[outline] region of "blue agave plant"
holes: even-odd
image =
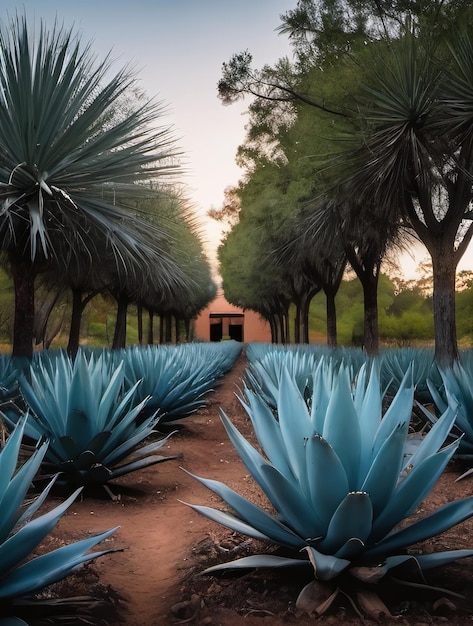
[[[250,359],[245,375],[246,380],[254,391],[273,407],[277,406],[278,389],[281,367],[287,368],[292,378],[296,383],[301,392],[304,396],[317,363],[320,358],[320,354],[314,350],[310,352],[306,350],[273,348],[269,348],[257,358]]]
[[[28,376],[20,377],[21,394],[31,414],[25,429],[26,435],[34,440],[45,438],[50,442],[42,464],[43,468],[52,473],[61,472],[60,481],[76,485],[101,484],[138,469],[173,458],[155,454],[164,445],[170,436],[153,441],[147,445],[137,447],[150,435],[155,433],[156,415],[152,413],[138,423],[137,419],[147,402],[147,397],[137,404],[133,398],[139,382],[124,392],[124,365],[122,361],[116,366],[102,354],[96,355],[79,352],[73,362],[65,353],[55,354],[51,360],[45,355],[31,366]],[[18,421],[21,411],[9,410],[4,413],[9,423]]]
[[[109,530],[101,534],[68,545],[34,558],[28,558],[38,545],[54,527],[57,522],[78,495],[80,488],[62,503],[46,513],[34,517],[46,498],[56,478],[55,476],[42,493],[25,506],[23,502],[33,480],[47,451],[48,443],[44,442],[40,445],[22,466],[17,469],[19,452],[26,423],[26,418],[22,417],[12,432],[0,454],[0,626],[26,623],[17,616],[21,611],[21,598],[37,593],[45,587],[64,578],[83,563],[112,551],[107,549],[89,554],[90,549],[116,531],[118,527]]]
[[[413,561],[422,571],[473,554],[473,549],[411,556],[405,551],[408,547],[440,533],[473,515],[473,497],[454,502],[409,525],[398,528],[428,494],[457,448],[458,442],[442,447],[455,419],[454,413],[448,408],[410,456],[404,453],[413,403],[414,388],[411,371],[407,372],[388,410],[382,417],[382,397],[377,369],[374,365],[368,377],[366,365],[362,367],[353,387],[347,367],[342,366],[335,372],[322,360],[314,374],[310,407],[305,401],[295,383],[283,367],[278,386],[277,419],[266,403],[248,388],[243,402],[265,457],[242,436],[222,410],[221,417],[229,437],[250,473],[264,492],[277,513],[277,518],[258,507],[219,481],[195,477],[224,500],[233,512],[227,512],[204,506],[190,505],[199,513],[235,531],[292,549],[295,555],[286,557],[268,554],[251,556],[208,568],[206,573],[229,568],[313,566],[316,581],[331,581],[348,572],[361,579],[378,580],[393,568]],[[308,559],[301,558],[301,551],[307,551]]]
[[[214,387],[226,371],[233,365],[241,350],[241,344],[235,341],[227,341],[222,343],[184,344],[177,346],[151,346],[126,348],[121,354],[125,364],[126,385],[136,388],[136,399],[148,398],[144,413],[155,412],[160,424],[181,419],[190,415],[205,404],[207,395]],[[137,389],[136,380],[142,381]]]
[[[428,380],[429,389],[435,404],[439,411],[444,412],[448,406],[456,414],[455,426],[458,431],[462,435],[457,453],[457,457],[462,457],[470,461],[473,460],[473,400],[472,379],[473,371],[470,360],[464,362],[455,362],[451,368],[440,368],[440,373],[443,385],[439,385],[436,380]],[[424,413],[432,422],[436,422],[436,418],[431,412],[424,409]]]
[[[358,372],[362,365],[367,362],[367,355],[361,349],[345,348],[330,349],[326,346],[313,345],[307,346],[276,346],[272,344],[250,344],[246,350],[249,364],[245,376],[246,380],[255,392],[273,407],[277,406],[278,389],[281,368],[285,367],[303,395],[306,396],[310,395],[312,384],[312,375],[321,359],[330,360],[334,368],[344,362],[353,372]]]
[[[441,383],[437,365],[434,360],[434,353],[433,349],[425,348],[425,349],[410,347],[405,348],[391,349],[384,350],[379,356],[381,371],[382,383],[386,388],[390,388],[391,393],[395,393],[401,382],[409,366],[412,371],[415,388],[415,396],[416,400],[422,403],[427,403],[432,401],[427,381],[430,379],[437,384]]]
[[[20,365],[8,355],[4,354],[0,356],[0,398],[2,401],[6,401],[19,393],[18,385],[18,380],[21,370]]]

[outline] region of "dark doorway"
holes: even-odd
[[[223,333],[222,328],[222,323],[221,321],[216,323],[211,323],[210,328],[210,341],[213,341],[218,342],[222,340]]]
[[[229,335],[232,340],[235,340],[241,342],[243,341],[243,324],[233,324],[229,325]]]
[[[210,313],[210,341],[220,341],[223,339],[232,339],[243,343],[244,333],[244,314],[238,313]]]

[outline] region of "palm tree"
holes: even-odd
[[[390,223],[386,220],[377,219],[372,206],[368,203],[356,202],[349,189],[331,189],[332,198],[324,197],[320,192],[312,201],[308,202],[301,220],[301,229],[303,233],[298,240],[299,254],[313,255],[313,273],[322,272],[319,276],[322,285],[326,284],[327,306],[327,321],[334,326],[335,320],[330,318],[334,311],[334,297],[339,287],[347,262],[355,273],[363,288],[364,315],[363,332],[363,347],[369,355],[377,355],[379,348],[378,308],[378,285],[382,262],[389,248],[395,245],[399,228],[397,223]],[[336,345],[336,338],[332,336],[331,345]],[[328,338],[332,331],[328,326]],[[316,270],[319,263],[320,269]]]
[[[363,196],[377,205],[378,220],[389,214],[397,215],[400,222],[411,228],[426,247],[432,259],[435,350],[436,361],[444,365],[451,365],[458,356],[455,320],[455,280],[456,268],[473,235],[471,204],[473,200],[473,116],[471,112],[473,93],[473,37],[471,33],[455,33],[447,47],[438,47],[434,50],[417,35],[409,32],[398,42],[393,42],[367,87],[367,102],[362,111],[364,126],[355,166],[354,183]]]
[[[97,64],[88,44],[84,47],[72,32],[56,25],[49,31],[43,23],[34,38],[25,17],[16,16],[6,25],[0,26],[0,243],[12,270],[15,292],[15,310],[13,355],[31,357],[34,308],[34,277],[53,262],[66,268],[76,255],[91,265],[103,255],[113,255],[117,267],[126,274],[139,271],[142,275],[145,260],[152,258],[162,269],[163,280],[170,291],[186,279],[168,252],[158,250],[154,241],[159,231],[126,207],[132,206],[132,199],[150,192],[147,186],[159,176],[175,174],[178,169],[176,148],[170,127],[156,125],[164,113],[162,104],[150,101],[127,111],[120,110],[120,99],[134,86],[135,76],[126,68],[108,78],[111,65],[109,57]]]
[[[170,292],[166,289],[167,278],[162,276],[161,267],[150,262],[148,278],[128,290],[128,298],[131,294],[138,307],[138,333],[140,344],[143,339],[142,314],[144,307],[149,313],[149,341],[153,342],[153,320],[155,312],[164,320],[174,319],[176,329],[175,336],[178,342],[180,335],[180,322],[184,321],[186,338],[189,337],[191,320],[212,300],[215,294],[215,286],[212,282],[210,264],[204,253],[202,238],[202,225],[195,212],[195,208],[186,196],[185,190],[174,184],[171,188],[163,187],[156,196],[140,204],[147,212],[147,219],[153,224],[158,225],[163,232],[167,232],[166,242],[162,242],[161,249],[165,248],[181,271],[189,280],[181,282],[180,287]],[[168,338],[171,331],[171,323],[165,323]],[[164,329],[162,324],[160,331]]]

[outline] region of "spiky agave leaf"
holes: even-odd
[[[272,344],[260,344],[252,343],[247,346],[246,351],[248,362],[248,368],[245,374],[246,383],[273,408],[277,406],[278,388],[281,366],[285,367],[297,384],[303,396],[311,392],[313,373],[321,359],[329,357],[334,367],[343,362],[357,373],[366,360],[366,355],[360,349],[345,349],[341,348],[328,350],[326,346],[314,345],[279,346]]]
[[[22,416],[0,453],[0,507],[2,512],[0,540],[0,561],[1,565],[0,588],[0,605],[13,599],[33,594],[50,584],[62,579],[84,562],[110,552],[108,549],[93,553],[88,553],[91,548],[114,533],[118,527],[109,530],[101,534],[63,547],[38,557],[30,558],[31,553],[54,527],[59,519],[79,494],[80,489],[76,490],[67,500],[45,513],[37,517],[32,517],[44,501],[53,481],[48,486],[45,491],[24,509],[21,505],[31,484],[32,479],[38,471],[47,447],[47,442],[42,443],[35,453],[18,469],[16,469],[20,447],[27,417]]]
[[[458,450],[458,455],[462,455],[470,460],[473,459],[473,394],[471,382],[473,371],[471,367],[471,362],[465,359],[464,363],[455,362],[451,368],[439,368],[443,388],[433,380],[428,380],[429,389],[437,409],[442,412],[448,408],[456,414],[455,425],[460,433],[463,433]],[[432,422],[436,422],[436,416],[424,409],[425,416]]]
[[[325,362],[314,372],[311,408],[307,406],[296,384],[283,367],[278,384],[279,392],[276,418],[262,399],[250,389],[246,390],[247,399],[244,406],[252,421],[263,455],[243,437],[222,411],[221,416],[229,437],[247,468],[279,515],[277,520],[217,481],[196,477],[226,502],[232,512],[225,513],[209,507],[193,507],[200,513],[234,530],[298,550],[307,549],[317,579],[330,580],[350,568],[368,565],[381,568],[383,573],[396,566],[394,556],[404,553],[410,545],[436,535],[473,515],[473,497],[451,504],[400,530],[395,528],[410,515],[429,492],[458,446],[458,442],[442,447],[455,419],[454,412],[447,410],[421,442],[412,456],[405,457],[404,450],[413,403],[414,389],[411,371],[407,372],[388,410],[382,415],[382,397],[377,364],[372,365],[369,375],[363,365],[353,388],[346,366],[333,372]],[[246,563],[266,568],[272,561],[265,555],[259,560],[257,555],[249,561],[235,561],[214,567],[211,571],[242,566]],[[420,560],[427,567],[457,559],[461,553],[454,552]],[[291,559],[288,564],[300,565],[300,555]],[[465,550],[460,556],[473,555],[473,550]],[[273,563],[281,567],[279,559]]]
[[[18,394],[18,380],[21,369],[10,356],[3,353],[0,357],[0,397],[4,402]]]

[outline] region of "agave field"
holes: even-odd
[[[4,444],[0,452],[0,624],[25,624],[25,615],[35,615],[35,602],[31,607],[31,596],[67,576],[82,563],[107,553],[109,549],[90,554],[90,549],[117,531],[115,527],[101,534],[35,557],[33,552],[53,528],[82,490],[101,487],[115,500],[109,483],[119,477],[176,457],[155,454],[167,443],[173,432],[166,435],[159,431],[161,424],[184,419],[205,403],[204,397],[236,360],[241,348],[235,341],[219,345],[202,345],[109,352],[80,351],[73,360],[64,351],[38,353],[32,363],[15,363],[5,356],[2,366],[3,379],[1,386],[3,397],[2,412]],[[63,502],[41,516],[34,516],[53,489],[59,486],[70,493]],[[67,619],[75,623],[77,608],[69,609]],[[48,602],[43,599],[39,604],[47,611]],[[21,449],[26,460],[20,460]]]
[[[359,350],[328,351],[320,346],[288,347],[249,343],[241,354],[241,343],[224,342],[167,347],[133,348],[118,353],[82,350],[73,362],[63,353],[38,353],[30,366],[3,361],[0,369],[5,443],[0,451],[0,552],[0,624],[36,624],[47,607],[61,613],[61,623],[78,623],[80,612],[89,623],[139,625],[186,623],[201,624],[309,624],[322,615],[325,623],[353,623],[391,618],[402,624],[437,623],[468,624],[473,616],[473,498],[469,470],[473,465],[473,432],[472,359],[467,351],[452,370],[438,370],[430,350],[388,350],[372,362]],[[84,597],[94,595],[99,602],[92,603]]]

